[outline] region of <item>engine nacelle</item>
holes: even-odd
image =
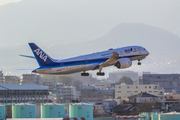
[[[131,59],[127,58],[122,58],[118,59],[117,63],[113,66],[115,66],[119,69],[127,68],[131,66],[132,64],[132,63]]]

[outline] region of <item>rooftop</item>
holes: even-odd
[[[41,86],[34,84],[21,84],[23,85],[15,84],[0,84],[0,90],[48,90],[48,88],[46,87]]]
[[[129,98],[144,97],[157,97],[157,96],[150,94],[149,94],[145,92],[141,92],[143,93],[139,93],[139,94],[128,97]]]
[[[83,86],[82,89],[94,89],[94,87],[92,86]]]

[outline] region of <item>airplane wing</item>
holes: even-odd
[[[101,71],[103,67],[104,67],[115,64],[116,63],[118,58],[119,58],[119,54],[117,52],[113,52],[113,55],[107,60],[99,65],[95,66],[93,70],[98,69]]]

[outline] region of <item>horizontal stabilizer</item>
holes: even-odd
[[[18,70],[34,70],[34,68],[30,68],[28,69],[15,69]]]
[[[36,57],[32,56],[22,55],[20,54],[19,56],[30,58],[36,59],[34,58]]]

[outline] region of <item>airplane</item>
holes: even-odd
[[[38,68],[33,70],[32,72],[36,73],[45,74],[69,74],[78,72],[82,72],[80,76],[89,76],[89,73],[85,71],[94,70],[99,70],[99,72],[97,72],[97,76],[103,76],[106,74],[103,72],[101,72],[104,67],[114,66],[118,68],[118,69],[122,69],[127,68],[131,66],[133,61],[137,60],[138,61],[138,65],[142,65],[140,61],[146,58],[149,54],[149,53],[144,47],[138,46],[131,46],[113,49],[112,48],[108,50],[79,56],[65,59],[54,59],[52,58],[47,54],[39,47],[34,43],[28,43],[34,55],[35,56],[19,55],[21,56],[36,59],[40,67]]]

